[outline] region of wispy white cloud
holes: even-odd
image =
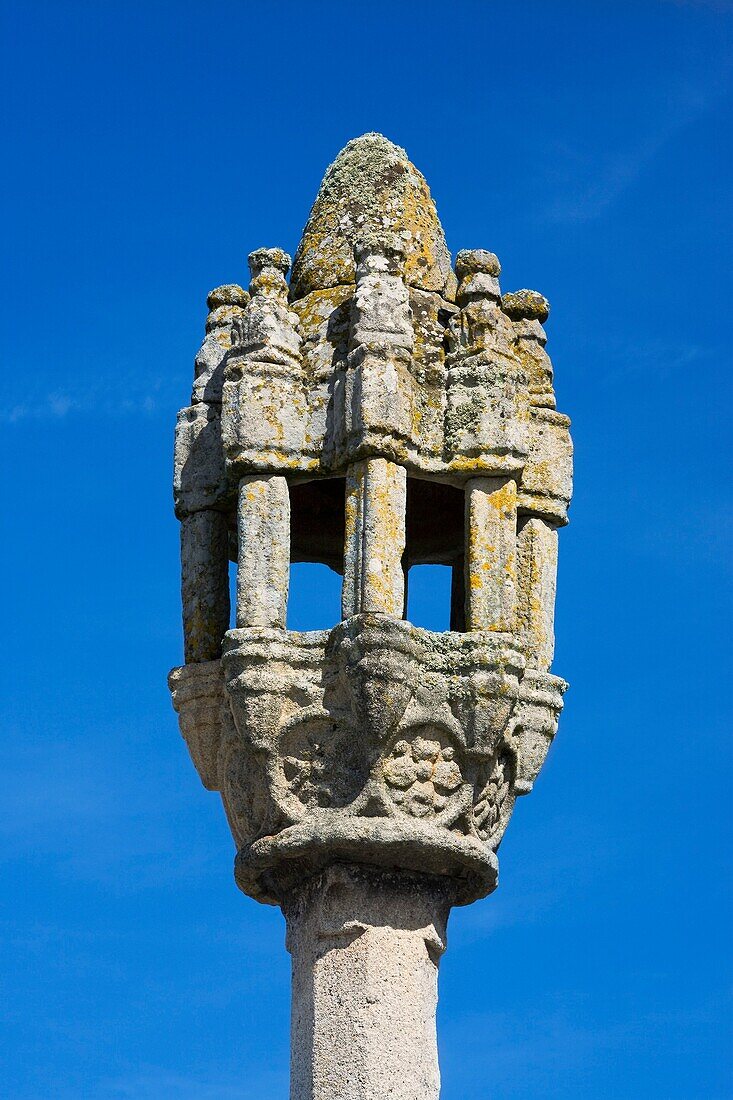
[[[716,348],[702,344],[677,342],[663,337],[659,337],[640,342],[631,343],[621,340],[606,346],[604,354],[610,364],[603,376],[604,383],[615,388],[620,380],[641,374],[646,378],[652,376],[660,380],[691,369],[698,371],[704,370],[706,365],[714,365],[719,352]]]
[[[557,195],[548,205],[546,216],[552,222],[585,223],[601,217],[645,172],[665,146],[692,124],[698,121],[718,104],[723,94],[723,81],[718,79],[706,87],[684,86],[669,96],[659,108],[659,120],[640,127],[639,137],[625,147],[590,151],[566,142],[555,142],[548,150],[546,162],[555,166],[552,172]]]
[[[117,373],[110,372],[93,383],[34,392],[20,400],[10,403],[0,415],[0,419],[7,424],[16,424],[29,421],[50,420],[62,421],[76,414],[106,417],[124,417],[134,415],[150,415],[174,402],[181,394],[171,392],[169,401],[165,392],[163,379],[154,379],[131,376],[120,377]]]
[[[615,1065],[620,1052],[642,1051],[655,1047],[662,1049],[662,1038],[672,1032],[684,1037],[694,1031],[715,1026],[717,1005],[692,1005],[679,1011],[618,1013],[615,1019],[596,1024],[587,1017],[587,996],[566,991],[557,995],[556,1004],[530,1015],[523,1013],[468,1012],[453,1015],[441,1023],[446,1050],[461,1050],[461,1062],[447,1067],[454,1083],[473,1078],[479,1066],[491,1065],[492,1083],[498,1095],[504,1095],[504,1087],[522,1080],[533,1081],[532,1095],[563,1098],[573,1092],[570,1082],[604,1065]]]

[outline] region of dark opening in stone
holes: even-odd
[[[409,569],[422,565],[443,565],[452,567],[452,575],[449,622],[451,630],[465,631],[464,530],[464,494],[462,490],[451,485],[408,477],[407,488],[406,542],[403,566],[405,573],[405,609],[408,605]]]
[[[326,565],[343,575],[345,528],[345,478],[328,478],[290,486],[290,500],[291,562],[314,562]]]

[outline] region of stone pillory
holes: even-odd
[[[566,683],[551,672],[558,528],[566,523],[572,481],[569,419],[555,409],[552,365],[544,347],[548,302],[533,290],[501,294],[499,259],[487,250],[460,251],[453,266],[427,183],[402,150],[376,133],[350,141],[326,173],[293,262],[279,247],[251,252],[249,291],[230,284],[211,291],[205,339],[197,356],[191,405],[179,413],[175,451],[175,505],[180,524],[185,664],[171,673],[170,685],[182,732],[205,788],[220,792],[237,848],[234,876],[244,893],[284,909],[293,964],[291,1098],[301,1100],[436,1100],[439,1089],[435,1028],[437,973],[449,909],[488,895],[497,885],[497,850],[517,797],[530,791],[555,733]],[[286,624],[290,562],[323,562],[343,577],[341,621],[324,631],[294,632]],[[450,630],[440,634],[413,626],[405,617],[408,569],[424,562],[452,567]],[[230,630],[228,561],[237,562],[236,626]]]

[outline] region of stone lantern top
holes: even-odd
[[[566,523],[571,487],[569,419],[557,411],[544,329],[550,306],[542,295],[528,289],[501,295],[499,258],[486,248],[459,251],[454,270],[428,186],[402,150],[377,133],[351,140],[326,172],[293,264],[281,248],[258,248],[249,255],[250,289],[230,283],[210,292],[206,339],[197,357],[192,402],[178,415],[175,498],[181,525],[186,665],[171,680],[184,731],[206,786],[222,792],[238,847],[237,880],[253,897],[282,903],[297,885],[337,860],[448,877],[454,900],[466,902],[495,888],[497,847],[517,795],[529,792],[555,728],[564,683],[550,673],[558,527]],[[297,633],[287,629],[289,567],[296,561],[322,562],[343,576],[341,620],[330,631]],[[449,632],[435,633],[414,627],[405,615],[410,568],[425,563],[445,564],[453,571]],[[236,627],[230,630],[228,560],[237,561]]]
[[[228,284],[210,292],[205,341],[197,354],[191,404],[180,411],[176,433],[174,495],[180,524],[185,664],[169,677],[180,725],[204,786],[220,792],[237,849],[235,877],[243,892],[284,909],[293,960],[293,1100],[438,1100],[434,1020],[437,961],[444,947],[448,908],[484,897],[497,885],[497,850],[518,797],[530,793],[556,731],[566,683],[551,672],[558,531],[566,522],[573,479],[569,418],[557,411],[544,327],[550,305],[534,290],[501,294],[499,258],[485,248],[458,252],[454,271],[427,183],[402,150],[377,133],[350,141],[326,172],[293,263],[281,248],[259,248],[249,255],[250,289]],[[293,631],[287,617],[290,569],[293,562],[323,563],[342,577],[341,617],[325,631]],[[407,598],[411,568],[436,563],[451,569],[450,629],[432,632],[408,621]],[[230,617],[229,561],[237,562],[235,624]]]

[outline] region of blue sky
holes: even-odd
[[[730,520],[731,84],[732,4],[723,2],[373,3],[5,2],[2,6],[5,230],[2,443],[6,479],[1,547],[5,614],[3,713],[1,1092],[15,1100],[213,1100],[287,1096],[289,976],[281,916],[239,894],[232,880],[232,846],[219,801],[199,786],[170,707],[164,676],[181,658],[176,524],[170,501],[174,411],[186,402],[210,287],[246,279],[246,253],[263,244],[294,249],[324,168],[349,138],[375,128],[404,146],[430,182],[451,248],[488,247],[501,257],[503,288],[539,288],[553,303],[548,329],[560,408],[573,416],[577,475],[571,526],[562,532],[555,669],[572,682],[558,737],[533,795],[519,804],[501,850],[501,888],[485,902],[454,912],[441,973],[440,1038],[445,1100],[639,1100],[724,1100],[731,1097],[731,919]],[[293,606],[294,622],[305,626],[333,590],[314,577]],[[440,623],[442,593],[438,584],[415,593],[422,622]]]

